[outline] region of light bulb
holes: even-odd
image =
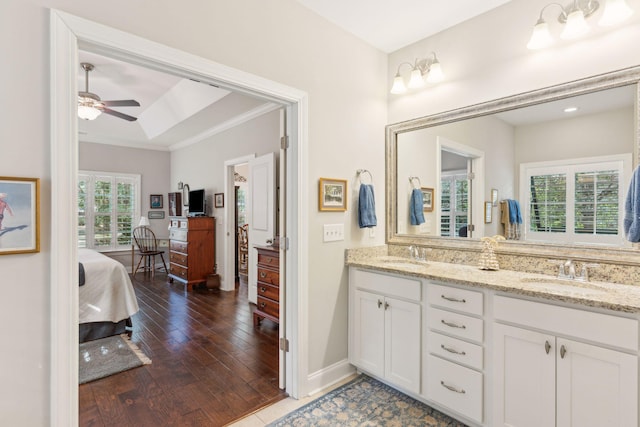
[[[578,9],[574,9],[573,11],[568,14],[566,22],[565,27],[560,36],[561,38],[566,40],[573,39],[577,38],[585,34],[589,31],[589,27],[585,20],[584,14],[582,10]]]
[[[543,19],[539,19],[534,28],[530,39],[527,45],[527,49],[533,50],[545,48],[553,44],[554,40],[549,31],[548,25]]]
[[[394,94],[401,94],[405,92],[407,90],[401,75],[397,73],[394,79],[393,85],[391,90],[390,92]]]
[[[410,78],[408,85],[408,87],[413,89],[418,88],[424,86],[424,80],[422,74],[422,73],[419,68],[414,68],[411,73]]]
[[[101,111],[91,106],[82,105],[78,105],[78,117],[85,120],[93,120],[97,118],[101,113]]]
[[[599,26],[611,26],[620,23],[630,17],[634,12],[626,3],[625,0],[607,0],[603,14],[599,22]]]
[[[434,61],[429,68],[428,76],[427,77],[427,81],[430,83],[436,83],[442,81],[444,78],[444,74],[443,74],[441,65],[437,59]]]

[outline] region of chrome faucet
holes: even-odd
[[[574,262],[570,259],[569,259],[564,263],[565,271],[565,277],[569,279],[576,279],[576,271]]]

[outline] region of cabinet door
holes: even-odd
[[[416,393],[420,393],[420,354],[421,342],[420,338],[421,314],[420,304],[407,302],[387,297],[384,304],[385,314],[385,378],[398,386]]]
[[[557,425],[561,427],[600,427],[605,426],[610,427],[637,426],[638,418],[637,412],[638,406],[638,361],[636,357],[620,352],[569,340],[557,338],[557,386],[558,402]]]
[[[495,426],[514,427],[532,427],[555,426],[555,340],[553,336],[523,329],[494,323],[493,331],[494,403],[493,417]]]
[[[384,297],[372,293],[359,290],[356,289],[353,294],[354,298],[353,305],[352,334],[353,353],[350,362],[376,376],[384,377],[384,319],[385,315],[384,306]]]

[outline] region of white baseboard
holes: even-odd
[[[334,384],[355,373],[356,371],[355,367],[349,363],[347,359],[340,361],[323,369],[310,374],[307,378],[307,390],[309,390],[308,396],[314,394]]]

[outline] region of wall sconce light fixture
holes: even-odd
[[[424,86],[426,74],[426,81],[430,83],[436,83],[442,81],[444,77],[440,63],[437,58],[435,52],[431,52],[432,57],[426,58],[419,58],[415,60],[414,65],[408,62],[404,62],[399,65],[396,74],[394,78],[393,85],[390,92],[394,94],[400,94],[407,91],[407,86],[405,86],[404,80],[400,73],[400,70],[403,65],[408,65],[412,68],[411,72],[408,87],[412,89],[418,88]]]
[[[594,14],[599,9],[599,2],[595,0],[574,0],[571,4],[565,7],[558,3],[551,3],[544,6],[540,13],[539,19],[535,25],[527,47],[532,50],[545,48],[554,43],[554,39],[550,34],[548,25],[543,16],[544,11],[550,6],[560,6],[561,12],[557,19],[564,27],[559,37],[566,40],[578,38],[590,31],[585,19]],[[605,8],[599,23],[600,26],[611,26],[620,23],[628,18],[633,14],[633,10],[627,5],[625,0],[606,0]]]

